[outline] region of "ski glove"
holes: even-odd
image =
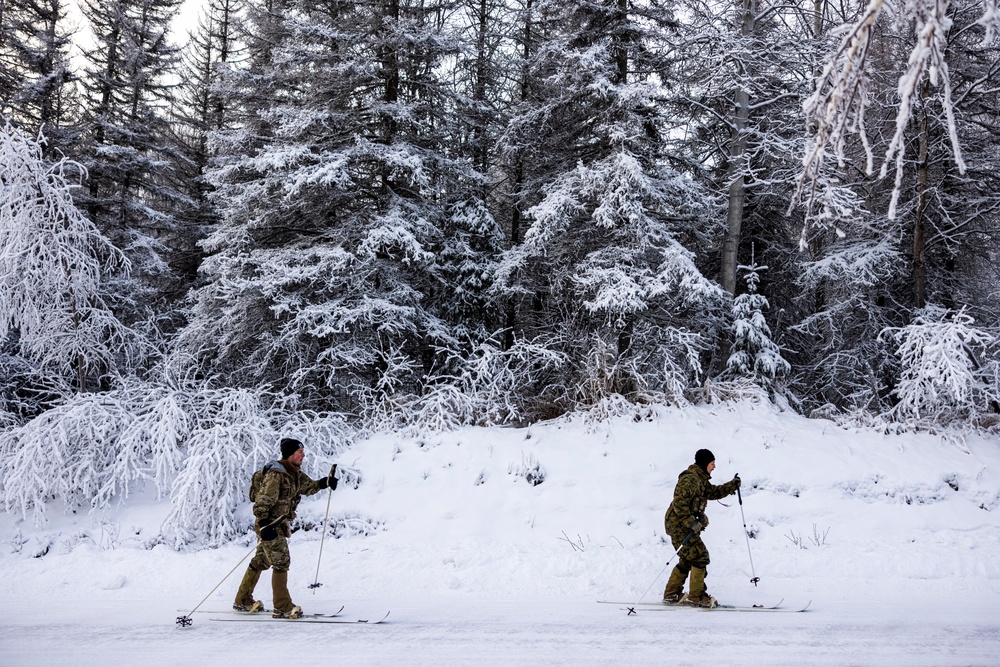
[[[732,482],[733,483],[735,488],[740,488],[741,486],[741,480],[739,476],[738,475],[734,475]]]
[[[276,539],[278,535],[276,526],[268,526],[260,530],[260,536],[263,541],[270,541]]]

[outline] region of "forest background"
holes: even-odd
[[[181,3],[174,0],[88,0],[82,11],[91,35],[78,54],[63,0],[0,0],[0,426],[0,491],[7,507],[44,521],[48,502],[104,508],[144,486],[172,499],[162,541],[212,546],[247,531],[231,510],[250,472],[270,458],[278,435],[297,435],[328,456],[367,433],[531,423],[580,410],[597,419],[629,413],[639,405],[748,400],[887,431],[933,430],[953,439],[1000,424],[997,251],[1000,186],[999,14],[995,0],[873,0],[869,3],[513,0],[381,0],[377,1],[209,0],[184,47],[168,31]]]

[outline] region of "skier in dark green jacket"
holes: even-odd
[[[678,562],[671,574],[664,590],[664,602],[671,604],[684,604],[702,607],[715,607],[718,603],[706,590],[705,579],[710,560],[708,551],[700,535],[709,523],[705,511],[707,502],[735,494],[741,483],[740,477],[736,476],[730,482],[717,486],[710,483],[711,474],[715,467],[715,458],[711,451],[702,448],[695,454],[695,462],[679,475],[672,502],[665,515],[665,529],[678,553]],[[691,577],[689,592],[685,595],[682,590],[689,573]]]

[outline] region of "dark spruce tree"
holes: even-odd
[[[32,136],[44,133],[45,141],[42,147],[46,158],[63,156],[70,153],[72,144],[77,140],[78,104],[69,56],[73,35],[67,22],[66,3],[61,0],[0,0],[0,112],[22,131]]]
[[[701,273],[694,257],[707,241],[710,222],[709,194],[681,172],[683,162],[670,147],[669,120],[664,114],[664,82],[657,77],[666,68],[658,48],[674,25],[664,9],[615,1],[583,3],[551,0],[532,4],[524,26],[522,94],[502,141],[515,189],[515,242],[505,255],[498,272],[497,290],[511,302],[509,325],[515,338],[540,341],[565,356],[566,364],[539,378],[535,388],[537,409],[559,411],[592,404],[615,393],[635,399],[651,393],[669,400],[679,396],[701,374],[700,354],[711,347],[726,318],[724,292]]]
[[[152,321],[171,312],[183,286],[172,264],[174,247],[183,244],[183,231],[177,226],[177,211],[190,207],[190,199],[177,188],[176,169],[182,157],[168,125],[168,114],[173,101],[178,51],[170,42],[167,31],[181,1],[177,0],[90,0],[83,9],[95,38],[93,47],[85,50],[87,64],[83,77],[85,102],[83,126],[86,134],[78,160],[88,168],[89,177],[76,201],[130,261],[130,272],[118,275],[116,309],[127,322]]]
[[[208,254],[201,269],[208,283],[195,292],[192,320],[178,341],[178,350],[193,354],[202,369],[238,384],[281,383],[316,405],[354,408],[382,404],[388,397],[420,394],[428,378],[440,374],[482,328],[481,267],[500,235],[481,196],[484,178],[453,146],[468,104],[439,78],[439,64],[458,53],[459,41],[445,29],[442,4],[393,0],[377,3],[288,1],[248,6],[244,31],[249,36],[247,65],[231,72],[221,85],[239,107],[239,124],[215,132],[212,140],[223,152],[210,174],[221,220],[203,245]]]

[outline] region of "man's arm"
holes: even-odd
[[[735,494],[741,483],[741,481],[737,474],[731,481],[718,486],[708,483],[705,496],[709,500],[717,500]]]
[[[329,475],[318,480],[313,480],[307,475],[300,472],[300,492],[304,495],[312,495],[324,489],[329,488],[336,489],[337,483],[335,476],[336,463],[332,467]]]

